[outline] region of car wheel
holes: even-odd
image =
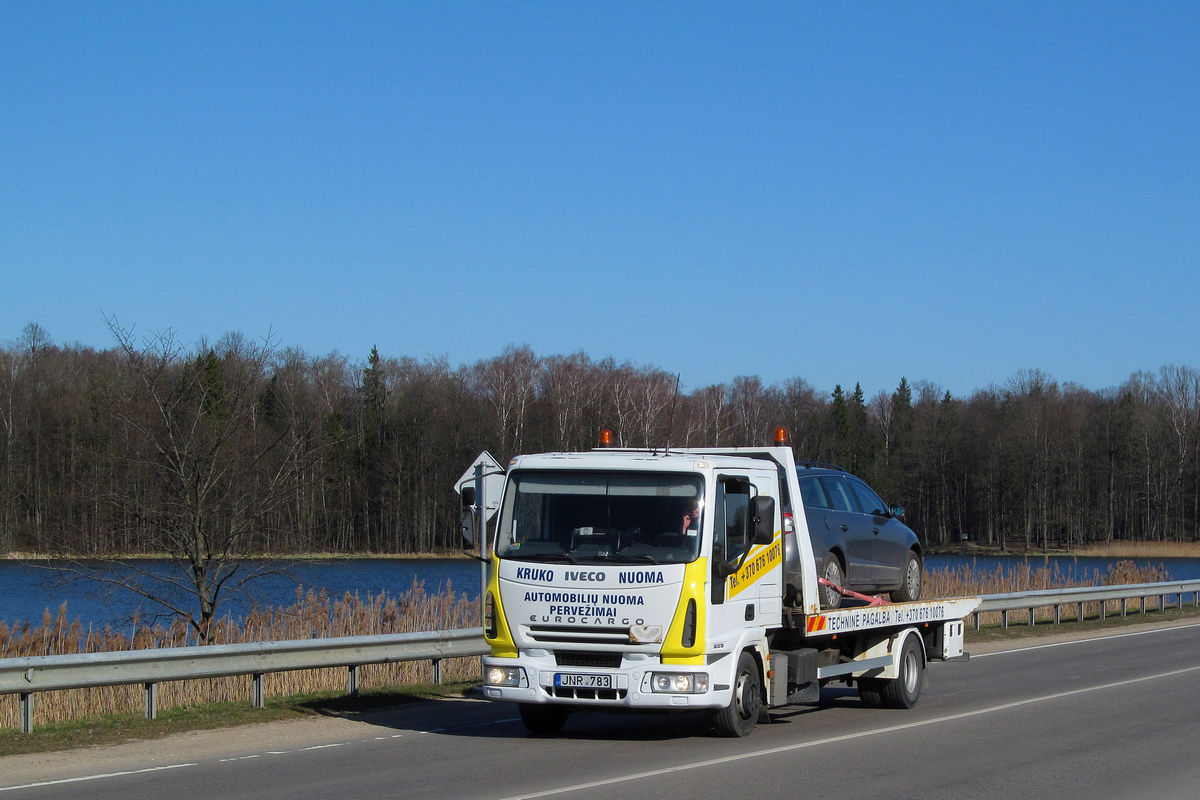
[[[909,551],[903,574],[903,583],[901,587],[891,593],[891,599],[895,602],[908,602],[920,600],[922,588],[922,562],[919,555],[914,551]]]
[[[749,652],[743,651],[740,657],[731,700],[729,705],[717,712],[713,719],[714,725],[718,732],[724,736],[741,738],[747,736],[757,724],[762,706],[761,699],[761,683],[757,662]]]
[[[820,576],[839,587],[845,587],[845,577],[843,573],[841,563],[836,554],[829,552],[824,558],[821,569]],[[821,585],[819,589],[820,605],[826,609],[835,609],[839,607],[843,596],[831,587]]]

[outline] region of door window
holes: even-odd
[[[884,503],[866,484],[859,480],[852,478],[849,482],[857,498],[863,512],[880,516],[886,516],[888,512]]]
[[[722,481],[717,484],[716,506],[714,510],[713,573],[711,583],[713,604],[723,603],[726,577],[721,571],[723,565],[741,557],[749,547],[747,520],[750,498],[748,481]]]
[[[853,512],[860,511],[845,481],[839,477],[829,476],[821,476],[820,481],[826,491],[833,509],[838,511]]]

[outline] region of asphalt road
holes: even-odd
[[[695,716],[660,717],[589,714],[573,715],[561,736],[548,740],[529,738],[511,706],[483,701],[437,701],[372,716],[368,721],[336,726],[329,739],[282,746],[265,734],[228,743],[226,751],[122,765],[117,769],[59,767],[37,780],[16,785],[0,771],[2,798],[252,798],[298,800],[310,798],[655,798],[955,798],[1150,798],[1200,800],[1200,624],[975,656],[969,663],[933,664],[921,703],[910,711],[863,709],[852,690],[826,688],[821,706],[787,709],[742,741],[714,737]]]

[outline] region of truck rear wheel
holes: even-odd
[[[733,696],[728,706],[717,712],[713,719],[716,730],[723,736],[740,738],[749,735],[756,725],[762,706],[760,673],[757,662],[749,652],[743,651],[740,655],[733,688]]]
[[[924,665],[923,654],[915,636],[909,635],[905,640],[900,657],[898,678],[890,680],[883,680],[880,692],[885,707],[897,709],[914,707],[920,695]]]
[[[879,708],[883,707],[880,682],[878,679],[870,678],[861,678],[856,680],[860,701],[863,706],[869,708]]]
[[[560,732],[564,726],[570,711],[563,706],[526,703],[519,703],[519,710],[522,721],[526,728],[533,734],[537,736],[552,736]]]

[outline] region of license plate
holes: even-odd
[[[601,689],[608,689],[612,687],[612,679],[610,675],[602,674],[578,674],[556,673],[554,679],[555,687]]]

